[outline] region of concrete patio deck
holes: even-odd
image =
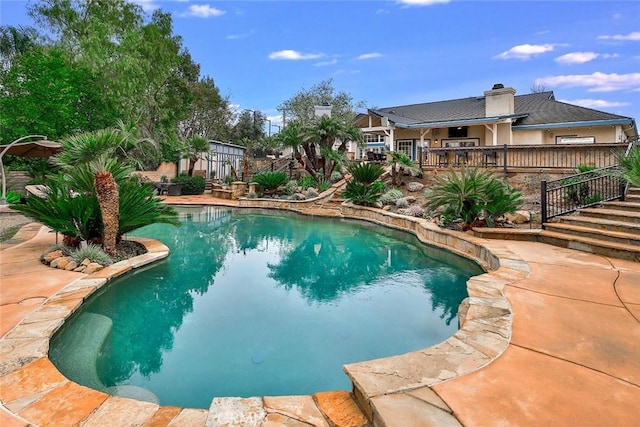
[[[472,426],[521,426],[536,425],[623,426],[637,425],[640,403],[640,264],[537,243],[500,240],[500,244],[528,263],[530,273],[525,277],[506,285],[505,292],[513,313],[511,340],[502,354],[479,370],[432,386],[433,395],[415,391],[385,396],[378,400],[375,408],[387,426],[457,425]],[[45,357],[35,361],[20,370],[0,375],[0,395],[2,402],[0,426],[64,425],[223,425],[206,423],[206,411],[164,407],[158,408],[143,402],[131,404],[124,399],[110,398],[107,405],[104,395],[66,380]],[[0,336],[7,334],[24,318],[38,309],[44,301],[82,275],[50,269],[36,261],[55,237],[36,225],[27,225],[13,239],[0,245]],[[174,204],[221,204],[234,207],[234,202],[199,196],[182,196],[169,199]],[[329,425],[324,419],[311,417],[293,424],[292,418],[272,418],[271,422],[258,425]],[[439,424],[432,415],[434,409],[454,416]],[[0,352],[0,361],[7,360],[8,354]],[[21,351],[4,347],[6,351]],[[298,407],[306,405],[305,399]]]

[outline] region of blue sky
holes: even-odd
[[[281,119],[276,107],[299,91],[327,79],[333,79],[333,86],[352,95],[355,101],[364,101],[368,107],[385,107],[483,95],[496,82],[515,88],[518,94],[527,94],[536,83],[554,91],[556,99],[604,111],[640,119],[640,1],[487,1],[405,0],[391,1],[345,0],[231,1],[137,0],[147,11],[160,8],[174,16],[174,34],[182,36],[184,45],[201,66],[201,73],[212,77],[222,92],[237,108],[262,110],[277,125]],[[0,24],[5,25],[31,25],[24,0],[0,0]]]

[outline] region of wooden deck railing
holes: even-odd
[[[623,153],[628,143],[597,143],[599,144],[553,145],[514,145],[450,148],[430,148],[423,151],[419,149],[418,162],[421,167],[432,168],[472,166],[501,169],[506,173],[511,169],[527,169],[531,170],[550,169],[575,169],[582,164],[599,168],[609,167],[616,165],[616,155]]]

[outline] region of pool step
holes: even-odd
[[[359,408],[352,394],[346,391],[330,391],[317,393],[312,396],[283,396],[243,398],[229,397],[214,398],[209,409],[206,419],[205,426],[271,426],[298,425],[342,427],[371,427],[371,423]]]
[[[65,327],[64,335],[58,343],[50,357],[60,372],[73,381],[94,389],[106,392],[106,388],[99,378],[96,369],[96,360],[112,328],[112,320],[105,316],[94,313],[83,313],[81,318],[69,323]]]

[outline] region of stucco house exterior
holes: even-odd
[[[366,152],[402,151],[415,161],[420,150],[443,148],[532,145],[621,143],[638,138],[638,130],[633,118],[618,115],[557,101],[552,91],[547,91],[516,96],[515,89],[496,84],[482,96],[409,105],[372,109],[356,117],[356,125],[361,128],[365,136],[366,147],[350,147],[356,159],[366,158]]]

